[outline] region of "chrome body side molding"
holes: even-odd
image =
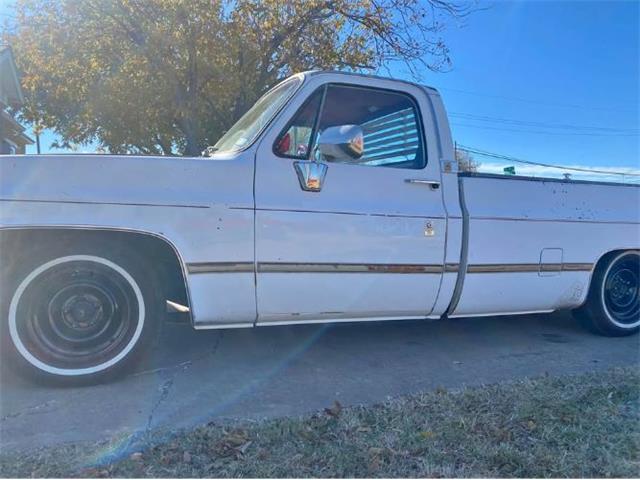
[[[368,264],[346,263],[307,263],[285,262],[259,262],[257,266],[257,271],[263,273],[359,273],[434,274],[461,272],[460,264],[449,263],[445,265],[421,264]],[[581,272],[590,272],[593,268],[593,263],[519,263],[515,264],[474,264],[466,266],[466,272],[470,274],[477,273],[528,273],[554,271]],[[253,272],[255,267],[253,262],[203,262],[187,264],[188,274],[223,273]]]
[[[189,274],[212,273],[226,273],[249,272],[254,272],[254,262],[199,262],[197,263],[191,263],[187,264],[187,269]]]
[[[544,264],[536,263],[521,263],[517,264],[477,264],[467,266],[467,273],[529,273],[543,271],[585,271],[590,272],[593,267],[593,263],[572,263],[562,264],[548,263]]]

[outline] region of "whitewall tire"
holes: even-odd
[[[636,251],[615,252],[599,264],[593,276],[587,301],[582,307],[574,312],[585,326],[596,333],[608,336],[623,336],[633,334],[640,330],[640,252]]]
[[[29,262],[30,266],[12,274],[6,283],[9,291],[3,299],[3,336],[8,341],[10,354],[20,367],[35,376],[73,384],[100,381],[131,364],[156,331],[162,298],[153,279],[153,272],[140,263],[135,256],[121,249],[108,248],[105,255],[98,246],[80,246]]]

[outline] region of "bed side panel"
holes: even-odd
[[[539,312],[579,306],[585,300],[593,268],[601,256],[612,250],[640,247],[639,228],[640,188],[633,186],[555,181],[474,175],[462,177],[469,218],[469,247],[467,272],[461,296],[453,316],[510,313]]]

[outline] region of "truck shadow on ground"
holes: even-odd
[[[638,337],[616,338],[598,337],[584,330],[566,312],[550,315],[454,319],[434,322],[409,321],[266,327],[252,329],[195,331],[188,325],[167,324],[159,343],[134,371],[110,383],[83,388],[59,388],[35,384],[19,377],[3,366],[0,384],[0,448],[51,444],[62,441],[94,440],[121,433],[190,426],[214,419],[238,418],[248,419],[299,414],[320,409],[338,400],[344,405],[380,403],[391,397],[442,387],[457,388],[547,374],[560,375],[635,363],[639,360]]]

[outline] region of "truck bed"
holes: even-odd
[[[640,190],[639,186],[614,183],[540,178],[474,173],[461,173],[458,178],[463,216],[464,241],[462,248],[458,298],[454,300],[453,316],[472,314],[504,314],[517,312],[539,312],[579,306],[584,301],[595,262],[603,252],[634,246],[616,244],[620,238],[638,238],[640,221]]]

